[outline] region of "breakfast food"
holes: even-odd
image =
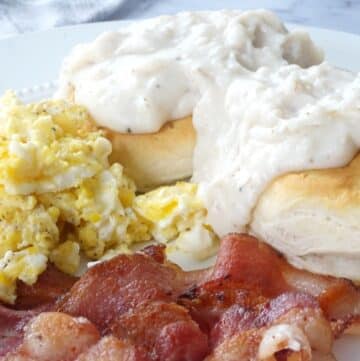
[[[246,231],[254,233],[286,255],[289,261],[310,271],[337,276],[359,281],[358,255],[354,254],[353,247],[358,238],[355,216],[338,213],[338,222],[331,218],[325,234],[313,235],[311,227],[302,227],[292,215],[290,223],[280,214],[274,214],[265,198],[274,199],[273,191],[284,174],[309,170],[344,167],[353,159],[360,146],[358,119],[360,115],[358,107],[360,97],[359,76],[322,62],[321,53],[304,33],[288,32],[273,14],[265,11],[236,12],[187,13],[153,19],[99,37],[94,42],[76,47],[64,63],[60,78],[60,95],[73,98],[88,107],[96,123],[107,128],[114,147],[112,159],[120,161],[142,189],[190,175],[192,169],[192,181],[199,184],[199,196],[208,211],[208,222],[220,236],[235,231]],[[310,215],[318,213],[309,195],[309,205],[297,198],[299,210],[308,207]],[[313,227],[320,230],[323,220],[315,216],[311,218]],[[346,243],[338,240],[346,233],[351,234]],[[172,120],[185,115],[193,117],[181,120]],[[335,173],[347,176],[343,168]],[[196,137],[195,141],[191,126],[195,127]],[[288,202],[293,205],[293,197],[287,197]],[[190,31],[183,32],[184,23]],[[299,174],[300,188],[304,185]],[[168,146],[172,143],[176,144],[173,150]],[[132,134],[123,134],[129,128]],[[281,208],[280,199],[275,203]]]
[[[66,98],[24,105],[11,92],[5,95],[0,105],[0,357],[4,360],[80,360],[116,359],[132,361],[276,361],[333,361],[332,341],[345,332],[357,332],[360,324],[360,292],[355,283],[360,281],[358,240],[360,117],[360,77],[322,62],[322,53],[304,32],[288,32],[276,16],[266,11],[245,12],[225,11],[181,14],[149,20],[100,36],[93,43],[77,46],[63,64],[57,97]],[[199,260],[208,259],[221,244],[214,267],[189,272],[170,262],[166,256],[177,250]],[[158,243],[134,253],[140,242]]]
[[[351,161],[360,147],[358,119],[360,113],[357,105],[360,100],[359,76],[323,62],[322,53],[303,32],[288,32],[275,15],[266,11],[224,11],[214,12],[184,13],[147,20],[102,35],[91,43],[78,45],[65,60],[60,75],[60,86],[57,95],[81,103],[88,108],[95,122],[104,129],[113,146],[111,161],[119,161],[141,190],[145,190],[192,175],[192,181],[199,185],[198,195],[207,210],[207,222],[220,237],[230,232],[246,231],[256,235],[279,250],[295,265],[317,273],[327,274],[359,281],[358,251],[354,252],[354,245],[358,243],[356,216],[340,211],[325,224],[326,231],[322,232],[323,218],[312,217],[312,227],[298,227],[293,213],[288,216],[292,219],[288,222],[272,192],[281,187],[279,177],[289,173],[333,168],[336,174],[347,174],[343,167]],[[295,192],[286,192],[286,201],[294,212],[316,213],[316,198],[321,195],[315,191],[312,195],[308,192],[308,202],[300,202]],[[338,240],[348,233],[352,233],[346,242]],[[303,185],[301,173],[296,179]],[[313,227],[319,230],[319,234],[313,235]],[[353,207],[358,208],[357,197]],[[309,225],[305,216],[304,225]]]
[[[137,217],[127,208],[135,195],[135,185],[122,172],[122,167],[116,163],[110,167],[107,159],[111,151],[111,144],[91,123],[84,108],[59,101],[47,101],[36,104],[25,105],[19,102],[13,93],[8,93],[1,99],[1,142],[0,146],[1,158],[0,170],[1,196],[0,212],[1,216],[0,277],[0,301],[14,303],[16,295],[16,281],[20,280],[30,285],[36,282],[37,278],[46,268],[49,258],[60,270],[73,275],[78,269],[80,261],[80,250],[92,258],[100,258],[106,251],[110,242],[112,246],[129,243],[137,237],[135,233],[130,237],[128,229]],[[141,232],[140,226],[132,231]]]
[[[200,185],[200,197],[208,211],[208,221],[219,236],[229,232],[246,230],[255,234],[283,253],[293,264],[314,272],[348,278],[358,282],[360,276],[358,262],[359,233],[356,219],[360,205],[359,200],[356,161],[350,166],[344,168],[356,155],[360,147],[360,87],[359,76],[324,63],[307,69],[302,69],[294,65],[282,67],[277,71],[261,69],[250,79],[236,79],[225,91],[214,87],[199,103],[194,118],[194,125],[197,132],[197,143],[194,154],[194,171],[193,180]],[[281,176],[298,171],[298,176],[289,176],[293,183],[283,182]],[[291,208],[293,213],[282,213],[282,206]],[[332,213],[333,209],[341,206],[341,201],[345,202],[338,212]],[[313,169],[327,169],[326,171],[308,172]],[[277,198],[283,194],[285,205]],[[345,203],[347,198],[351,198],[352,203]],[[345,212],[350,206],[353,213]],[[326,188],[330,192],[325,199]],[[300,192],[291,192],[296,187]],[[327,213],[322,218],[320,212]]]
[[[175,186],[161,187],[142,195],[137,196],[134,201],[133,207],[136,213],[147,222],[153,239],[164,244],[173,241],[170,245],[170,250],[173,248],[179,249],[186,253],[189,257],[194,257],[198,260],[206,259],[214,254],[217,248],[218,240],[210,225],[206,224],[205,220],[207,212],[197,195],[197,187],[194,183],[178,182]]]
[[[14,94],[8,93],[1,99],[0,190],[1,199],[0,206],[0,301],[14,304],[16,297],[16,282],[20,280],[31,286],[45,270],[49,261],[62,271],[73,276],[81,270],[81,257],[84,262],[110,258],[119,253],[130,252],[129,247],[135,243],[153,240],[170,245],[168,250],[180,249],[193,257],[200,259],[213,255],[216,250],[217,238],[210,226],[205,223],[206,211],[197,197],[195,184],[179,183],[136,197],[134,182],[124,174],[122,166],[117,163],[109,165],[108,157],[111,152],[111,144],[93,124],[83,107],[62,101],[47,101],[26,105],[18,101]]]
[[[325,274],[331,274],[338,277],[344,277],[352,280],[358,284],[360,280],[359,250],[360,228],[359,222],[360,216],[360,155],[357,155],[347,166],[333,169],[303,171],[284,175],[274,181],[262,194],[253,214],[251,230],[281,252],[297,267],[306,269],[316,273]]]
[[[297,66],[284,66],[277,70],[262,69],[249,79],[235,79],[226,90],[214,87],[199,103],[194,123],[198,138],[194,156],[194,171],[193,180],[200,184],[202,197],[209,212],[209,219],[216,232],[221,235],[234,231],[243,231],[251,222],[251,212],[256,206],[261,192],[277,177],[287,173],[306,170],[342,167],[351,161],[360,147],[360,124],[357,120],[360,116],[358,104],[360,100],[359,78],[350,72],[338,69],[326,63],[303,70]],[[222,220],[219,215],[226,215]]]
[[[157,186],[170,183],[191,177],[192,171],[192,163],[193,151],[195,144],[195,132],[192,123],[191,116],[173,121],[167,122],[160,130],[153,134],[120,133],[107,128],[104,129],[106,137],[112,142],[112,152],[110,156],[110,162],[118,162],[124,166],[128,175],[133,179],[140,191],[147,191],[156,188]]]
[[[249,236],[234,234],[223,238],[215,267],[201,271],[187,272],[168,262],[159,246],[151,246],[133,255],[121,255],[93,267],[75,283],[67,293],[58,295],[57,301],[42,306],[44,310],[32,311],[37,315],[29,321],[29,315],[21,311],[11,310],[6,314],[0,312],[0,325],[9,331],[9,335],[0,340],[3,349],[8,348],[4,360],[48,360],[50,354],[51,360],[98,360],[99,355],[115,355],[113,359],[127,355],[126,360],[190,361],[239,360],[294,360],[307,361],[318,357],[322,360],[332,360],[331,347],[333,340],[357,321],[355,315],[360,303],[360,294],[351,284],[343,280],[313,275],[297,270],[290,266],[268,246]]]
[[[213,82],[223,85],[227,84],[234,76],[250,74],[264,66],[274,69],[285,64],[298,64],[304,68],[322,62],[322,53],[313,43],[306,32],[298,31],[288,32],[276,15],[264,9],[250,12],[231,11],[184,13],[146,20],[101,35],[93,43],[77,45],[65,60],[60,75],[60,85],[56,96],[74,101],[86,107],[97,124],[106,128],[113,143],[112,160],[120,162],[134,179],[139,190],[143,190],[191,176],[192,172],[192,151],[195,144],[194,133],[190,119],[197,102]],[[187,116],[186,120],[176,121]]]

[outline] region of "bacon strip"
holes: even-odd
[[[195,272],[185,272],[165,260],[162,247],[151,247],[133,255],[122,255],[92,267],[61,299],[56,291],[50,299],[40,298],[43,303],[56,299],[55,309],[61,317],[70,317],[72,325],[78,316],[85,317],[98,335],[85,345],[76,355],[67,350],[62,356],[64,360],[73,360],[77,357],[79,361],[96,359],[100,355],[108,355],[130,361],[187,361],[260,360],[309,360],[313,357],[331,359],[330,352],[333,339],[359,320],[360,297],[358,289],[347,281],[316,275],[294,269],[276,252],[252,236],[232,234],[223,238],[216,264],[212,269]],[[27,332],[23,341],[13,355],[29,357]],[[49,343],[56,333],[64,331],[58,338],[66,339],[71,333],[60,327],[58,331],[48,330]],[[25,314],[17,319],[21,327],[34,313]],[[15,323],[8,314],[8,326]],[[39,315],[30,325],[39,322]],[[284,335],[277,331],[286,329]],[[34,348],[38,345],[32,337]]]
[[[275,324],[278,319],[282,319],[283,316],[295,310],[299,312],[303,310],[309,310],[310,314],[321,313],[321,311],[315,299],[307,294],[291,293],[287,293],[281,295],[254,308],[247,308],[246,306],[239,304],[235,304],[227,310],[213,328],[211,334],[212,345],[217,345],[224,341],[224,339],[229,337],[237,333],[243,332],[253,328],[260,328]]]
[[[19,281],[17,287],[18,296],[15,306],[11,308],[0,304],[0,356],[4,355],[15,348],[21,343],[23,336],[23,329],[29,320],[41,312],[51,309],[55,301],[72,287],[76,280],[76,278],[67,275],[59,271],[50,264],[44,273],[42,273],[35,284],[31,286]]]
[[[21,310],[26,310],[38,307],[47,304],[52,304],[61,296],[70,290],[70,289],[77,280],[77,278],[68,275],[56,269],[53,265],[49,264],[47,268],[39,277],[36,283],[30,286],[20,281],[17,283],[17,299],[14,308]]]
[[[201,332],[198,325],[192,320],[187,310],[183,307],[173,303],[180,291],[187,286],[181,270],[173,266],[163,264],[164,260],[158,251],[151,251],[147,248],[146,252],[130,256],[122,255],[105,263],[93,267],[74,285],[69,294],[58,303],[57,310],[76,316],[84,316],[97,326],[103,335],[112,334],[144,348],[157,360],[182,361],[186,354],[186,360],[201,360],[208,352],[208,345],[207,336]]]
[[[188,312],[185,308],[174,303],[158,302],[152,302],[147,304],[143,304],[117,318],[110,327],[111,333],[121,339],[127,339],[132,343],[138,345],[147,350],[158,360],[178,361],[187,360],[202,360],[208,352],[208,340],[206,335],[200,331],[199,327],[191,318]]]
[[[223,279],[229,279],[241,283],[243,288],[257,291],[266,297],[273,297],[289,290],[289,286],[283,277],[282,270],[279,266],[280,258],[270,247],[260,242],[256,238],[246,235],[230,234],[222,239],[216,263],[210,276],[210,280]]]
[[[287,263],[285,259],[268,246],[260,242],[255,238],[248,235],[231,234],[223,238],[218,258],[210,279],[226,278],[240,282],[243,289],[250,289],[265,297],[274,297],[286,292],[294,291],[306,293],[314,296],[329,319],[333,321],[340,320],[347,320],[351,318],[355,321],[360,314],[360,290],[349,281],[328,276],[317,275],[303,270],[298,270]]]
[[[56,306],[56,310],[75,316],[84,316],[92,322],[105,334],[111,323],[119,316],[145,302],[149,302],[153,300],[172,301],[178,291],[184,286],[181,274],[177,269],[157,262],[154,258],[144,254],[135,254],[133,255],[120,255],[106,262],[98,264],[86,272],[70,291]]]
[[[101,339],[98,343],[93,346],[76,358],[76,361],[150,361],[145,351],[119,339],[113,336],[106,336]]]
[[[32,360],[43,361],[69,361],[73,360],[92,345],[96,343],[100,337],[99,333],[95,327],[90,322],[83,318],[74,318],[65,314],[54,312],[44,312],[33,319],[25,328],[24,340],[17,350],[9,354],[5,357],[4,361]]]
[[[35,316],[42,312],[47,310],[48,306],[41,306],[28,311],[22,310],[16,310],[10,309],[4,306],[0,305],[0,356],[4,356],[10,351],[14,349],[21,343],[23,336],[23,329],[28,322]]]
[[[295,334],[304,334],[305,341],[300,342],[304,348],[305,355],[309,355],[308,346],[320,351],[325,354],[330,352],[333,339],[332,331],[330,323],[326,320],[319,306],[313,297],[305,294],[290,293],[284,294],[256,308],[246,308],[240,305],[235,304],[224,313],[219,321],[214,327],[211,332],[211,343],[215,349],[219,348],[229,347],[228,342],[233,339],[230,343],[232,348],[232,353],[241,355],[245,346],[243,345],[244,337],[256,340],[257,347],[252,348],[254,343],[247,345],[250,347],[249,354],[257,352],[266,334],[271,339],[270,334],[270,330],[275,330],[275,326],[286,325],[287,332],[283,338],[290,342],[287,336],[289,326],[296,327]],[[279,351],[282,349],[267,340],[266,344],[268,349]],[[235,352],[235,347],[241,347],[242,349]],[[281,346],[285,341],[281,338]],[[309,356],[302,356],[304,360]],[[274,336],[274,342],[278,340]],[[279,334],[278,330],[275,335]],[[225,342],[225,346],[221,346]]]

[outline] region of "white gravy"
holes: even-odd
[[[56,96],[68,98],[73,97],[76,103],[86,106],[98,124],[120,132],[147,133],[156,132],[168,121],[191,115],[202,94],[214,83],[224,86],[237,75],[250,73],[262,66],[274,68],[290,63],[295,63],[305,67],[321,62],[323,54],[312,42],[306,32],[296,31],[289,33],[275,14],[264,10],[246,12],[232,11],[182,13],[172,16],[164,16],[135,23],[113,32],[104,33],[91,43],[78,45],[65,60],[60,75],[60,86]]]
[[[360,146],[360,77],[324,63],[304,70],[296,65],[284,66],[275,71],[267,68],[260,69],[250,77],[234,79],[225,90],[216,86],[209,89],[196,107],[193,120],[197,133],[197,143],[194,154],[194,169],[193,180],[201,185],[199,192],[208,210],[208,221],[219,235],[235,231],[247,231],[246,226],[251,222],[251,213],[261,193],[274,178],[285,173],[310,169],[332,168],[345,165],[354,157]]]
[[[312,42],[306,33],[297,31],[289,33],[276,16],[265,10],[244,12],[232,11],[187,13],[166,16],[135,23],[117,31],[103,34],[92,43],[77,46],[65,61],[61,72],[58,96],[73,97],[76,102],[86,106],[98,124],[120,132],[149,133],[158,131],[165,122],[193,114],[193,122],[197,132],[197,142],[194,153],[194,181],[199,183],[200,194],[208,211],[209,222],[219,235],[234,231],[245,231],[251,219],[251,213],[263,189],[277,176],[289,172],[314,168],[340,167],[349,161],[360,147],[360,80],[351,73],[337,69],[325,63],[318,65],[322,60],[322,53]]]

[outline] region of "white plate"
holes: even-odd
[[[59,68],[64,57],[74,45],[80,42],[89,41],[103,31],[115,29],[125,25],[125,21],[115,21],[74,26],[54,29],[44,32],[31,33],[16,37],[0,40],[0,47],[0,94],[10,88],[16,90],[23,99],[27,101],[35,100],[50,96],[53,92]],[[310,27],[301,27],[289,23],[289,28],[299,27],[308,31],[316,43],[324,49],[328,61],[338,66],[355,71],[360,71],[360,36],[346,33]],[[338,361],[360,361],[360,339],[355,337],[345,337],[336,342],[334,352],[337,357]]]

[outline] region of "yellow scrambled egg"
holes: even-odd
[[[84,108],[64,101],[52,100],[26,105],[22,104],[13,93],[8,92],[0,101],[0,301],[14,303],[16,299],[16,281],[20,280],[31,285],[46,268],[49,261],[66,274],[75,274],[79,269],[82,256],[89,260],[103,260],[123,252],[129,252],[128,245],[153,239],[159,242],[171,244],[170,248],[179,248],[200,258],[206,257],[214,252],[217,240],[210,227],[205,224],[206,211],[196,197],[196,185],[188,183],[180,183],[137,196],[134,182],[125,175],[120,164],[109,165],[108,157],[111,152],[111,144],[93,124]]]
[[[197,188],[196,184],[185,182],[179,182],[174,185],[161,187],[135,198],[133,207],[138,214],[149,223],[149,228],[153,239],[162,243],[169,244],[168,251],[179,249],[200,260],[207,258],[215,253],[217,246],[218,240],[210,226],[205,223],[206,211],[202,204],[197,196]]]

